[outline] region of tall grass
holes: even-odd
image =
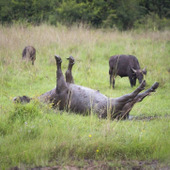
[[[170,49],[170,32],[137,32],[133,31],[127,32],[121,32],[109,30],[95,30],[84,27],[85,26],[68,28],[62,26],[58,28],[46,25],[37,26],[37,27],[19,25],[19,26],[6,27],[0,26],[0,122],[0,167],[2,168],[18,166],[23,167],[45,166],[48,164],[60,164],[68,163],[73,160],[82,160],[86,159],[103,160],[158,160],[167,163],[170,157],[170,133],[169,120],[170,110],[169,103],[170,83],[169,79],[170,59],[169,55]],[[75,82],[77,84],[89,87],[99,90],[104,94],[110,97],[118,97],[133,91],[127,78],[116,78],[116,87],[114,90],[109,88],[108,61],[111,55],[120,54],[131,54],[137,56],[142,68],[147,67],[148,73],[146,77],[147,84],[147,88],[157,81],[161,83],[156,93],[147,98],[132,109],[131,115],[140,116],[160,116],[160,118],[150,121],[147,119],[143,121],[120,121],[100,120],[95,115],[87,116],[77,115],[56,110],[51,110],[49,106],[44,106],[37,102],[33,102],[27,105],[13,105],[12,98],[19,95],[27,95],[31,97],[37,96],[55,87],[56,82],[54,54],[60,55],[63,61],[62,65],[63,73],[67,68],[67,61],[65,58],[71,55],[75,57],[76,61],[73,71]],[[35,47],[37,51],[37,59],[34,66],[23,62],[21,58],[22,51],[26,45],[31,45]]]

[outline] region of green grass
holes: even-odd
[[[96,30],[75,27],[68,29],[64,27],[57,28],[45,25],[35,27],[26,28],[22,26],[4,27],[0,26],[0,128],[0,168],[3,169],[16,166],[23,167],[29,167],[53,165],[59,164],[66,165],[72,162],[87,160],[110,161],[127,160],[129,161],[138,160],[148,161],[157,160],[168,165],[170,157],[170,127],[169,123],[170,113],[170,77],[169,73],[170,65],[170,31],[138,33],[134,31],[130,32],[122,32],[102,30]],[[109,70],[108,61],[111,56],[117,54],[131,54],[137,56],[142,68],[147,67],[148,72],[146,78],[148,89],[156,80],[161,84],[157,92],[148,97],[143,101],[135,105],[130,114],[136,116],[160,116],[152,121],[146,120],[121,121],[99,120],[96,115],[85,116],[53,110],[49,106],[43,105],[35,101],[26,105],[12,104],[12,97],[26,95],[32,97],[37,96],[45,92],[54,88],[56,84],[56,70],[54,54],[59,54],[62,58],[63,62],[62,67],[64,73],[66,71],[68,62],[66,59],[69,55],[75,56],[76,62],[73,72],[75,83],[95,89],[110,97],[118,97],[133,91],[136,87],[131,89],[128,78],[116,78],[116,89],[109,89]],[[34,67],[21,61],[21,55],[23,48],[27,45],[33,45],[37,50],[37,59]]]

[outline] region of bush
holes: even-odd
[[[39,107],[41,107],[37,104],[39,103],[33,102],[31,103],[29,103],[25,105],[18,103],[20,104],[15,104],[14,106],[14,110],[11,111],[11,114],[9,118],[9,121],[14,122],[16,120],[20,120],[22,123],[33,120],[34,119],[37,117],[41,117],[42,116],[42,112]]]
[[[145,16],[141,19],[137,20],[134,25],[136,29],[141,29],[155,31],[160,30],[164,30],[170,27],[170,20],[165,18],[163,18],[161,19],[158,15],[154,13],[150,13],[150,14]]]

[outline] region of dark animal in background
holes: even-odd
[[[32,65],[34,65],[34,61],[36,60],[36,52],[35,48],[31,46],[26,46],[28,47],[25,47],[22,53],[22,59],[30,61],[32,61]]]
[[[97,90],[95,90],[85,87],[81,86],[71,83],[70,83],[74,81],[70,79],[73,77],[70,69],[68,76],[70,76],[69,78],[69,82],[66,81],[62,72],[61,67],[62,60],[59,56],[55,56],[55,57],[57,68],[56,76],[57,82],[56,88],[52,89],[54,90],[49,91],[38,97],[38,100],[48,103],[52,103],[52,104],[54,108],[59,107],[59,111],[64,109],[67,111],[71,111],[77,113],[85,114],[93,112],[93,113],[98,115],[100,118],[104,118],[109,117],[112,119],[116,118],[119,119],[125,119],[129,117],[129,113],[134,105],[136,103],[141,101],[152,92],[155,92],[159,85],[159,83],[157,83],[153,84],[151,88],[147,89],[144,93],[139,93],[144,89],[145,85],[145,81],[143,81],[137,89],[131,93],[117,98],[109,98],[102,94]],[[16,97],[13,101],[17,101],[17,98],[22,102],[22,97]],[[72,61],[74,60],[69,60],[69,65]],[[25,96],[23,100],[25,103]]]
[[[110,86],[112,85],[113,89],[115,85],[115,78],[118,74],[121,77],[129,77],[130,82],[131,86],[132,87],[136,85],[136,79],[140,80],[139,81],[139,83],[141,83],[143,79],[143,75],[147,73],[146,69],[140,69],[140,66],[138,60],[135,56],[129,55],[117,55],[110,57],[109,64],[109,66],[110,82]]]

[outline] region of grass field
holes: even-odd
[[[82,167],[86,164],[88,160],[96,161],[96,164],[100,162],[108,162],[110,167],[123,167],[122,161],[129,161],[132,165],[136,161],[158,162],[157,168],[169,165],[170,155],[170,31],[158,32],[139,32],[135,31],[123,32],[119,32],[115,30],[96,30],[83,27],[77,27],[67,28],[63,26],[57,28],[51,26],[43,25],[35,27],[18,25],[20,26],[4,27],[0,25],[0,133],[0,169],[4,169],[17,166],[21,168],[43,166],[62,166],[71,165]],[[118,97],[133,91],[137,87],[131,88],[128,78],[116,78],[116,89],[110,89],[109,84],[109,67],[108,63],[110,56],[118,54],[130,54],[135,55],[138,59],[142,68],[147,67],[147,76],[145,77],[147,84],[146,88],[148,88],[157,80],[160,84],[158,90],[142,102],[135,105],[130,114],[136,116],[146,118],[141,120],[125,121],[116,121],[98,119],[95,115],[85,116],[53,110],[49,106],[41,104],[36,101],[25,105],[13,104],[12,99],[16,96],[26,95],[32,97],[38,96],[41,94],[54,88],[56,84],[56,67],[54,58],[54,54],[60,55],[63,61],[62,68],[64,73],[67,68],[68,62],[65,58],[71,55],[76,59],[76,63],[73,69],[73,75],[76,84],[86,86],[97,90],[109,97]],[[37,51],[37,59],[34,66],[21,60],[22,51],[26,45],[31,45],[35,47]],[[157,116],[152,121],[146,117]]]

